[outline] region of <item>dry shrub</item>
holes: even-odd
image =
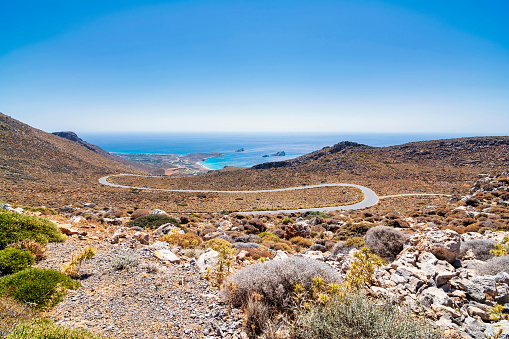
[[[482,260],[485,261],[494,257],[490,252],[494,247],[495,242],[487,239],[473,239],[465,242],[461,242],[460,251],[460,258],[463,258],[468,250],[472,250],[478,260]]]
[[[247,252],[246,257],[255,260],[257,260],[263,257],[264,258],[271,258],[273,257],[272,253],[267,250],[267,249],[263,247],[258,247],[260,248],[243,248],[238,250],[246,251]]]
[[[307,239],[299,236],[295,237],[294,237],[289,240],[291,244],[297,245],[301,247],[305,247],[307,248],[313,245],[314,243],[311,239]]]
[[[193,233],[187,233],[183,234],[175,233],[171,233],[163,236],[160,240],[168,242],[171,245],[179,246],[185,249],[198,247],[202,243],[202,239],[197,235]]]
[[[45,258],[46,256],[45,252],[46,252],[45,246],[42,245],[32,240],[27,238],[28,239],[20,240],[6,247],[11,248],[17,248],[28,251],[34,255],[37,262]]]
[[[285,251],[289,253],[295,253],[294,249],[287,243],[285,242],[280,242],[276,243],[264,243],[263,245],[273,250],[278,251],[278,250]]]
[[[403,246],[408,238],[408,235],[391,227],[383,226],[378,226],[373,228],[372,228],[366,233],[365,238],[366,246],[381,257],[388,260],[394,260],[399,253],[403,250]]]
[[[486,261],[486,262],[476,267],[477,273],[481,275],[495,275],[502,271],[508,273],[509,273],[509,255],[504,255],[506,256],[495,257]]]
[[[465,233],[465,229],[466,228],[457,226],[450,225],[448,226],[440,229],[443,230],[451,230],[457,232],[458,234],[462,234]]]
[[[207,241],[202,244],[202,247],[206,249],[206,248],[210,248],[214,249],[215,246],[222,247],[220,246],[225,246],[229,248],[232,247],[232,244],[226,240],[218,238],[214,238]]]
[[[222,296],[228,300],[235,306],[246,306],[251,296],[256,293],[262,296],[264,301],[270,306],[275,306],[284,309],[291,307],[294,302],[292,295],[296,284],[301,284],[304,288],[309,289],[313,282],[313,278],[318,277],[322,277],[325,283],[337,282],[341,282],[341,278],[338,272],[327,264],[309,258],[292,256],[282,260],[276,260],[263,263],[259,263],[245,267],[227,279],[225,286],[221,292]]]
[[[476,225],[470,225],[466,227],[465,227],[464,231],[465,233],[472,232],[478,232],[480,230],[480,226]]]
[[[363,237],[353,237],[346,240],[345,245],[351,247],[355,247],[359,248],[365,246],[365,241]]]

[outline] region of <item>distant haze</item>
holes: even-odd
[[[260,0],[242,1],[204,0],[182,1],[129,0],[51,1],[19,1],[4,2],[0,15],[0,97],[0,112],[48,132],[70,130],[80,133],[183,132],[445,133],[507,135],[509,122],[509,3],[505,1],[426,1]]]

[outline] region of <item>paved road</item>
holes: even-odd
[[[123,174],[111,175],[100,178],[99,183],[112,187],[145,190],[177,192],[200,193],[255,193],[276,192],[298,190],[323,187],[354,187],[360,189],[364,195],[364,200],[354,204],[341,206],[321,207],[317,208],[299,209],[286,210],[264,211],[237,212],[240,214],[266,214],[289,213],[309,211],[317,211],[324,212],[338,210],[343,210],[360,209],[372,206],[377,204],[379,200],[378,196],[369,188],[362,186],[353,184],[337,183],[321,184],[297,187],[262,190],[238,191],[201,190],[188,190],[166,189],[150,188],[129,186],[114,184],[107,181],[108,177],[121,176],[156,177],[154,176]]]
[[[360,209],[370,207],[377,204],[379,201],[379,197],[370,189],[360,185],[341,183],[320,184],[307,186],[285,188],[264,190],[236,191],[202,190],[188,190],[166,189],[150,188],[129,186],[114,184],[107,181],[108,177],[121,176],[154,177],[158,176],[153,176],[126,174],[121,174],[117,175],[109,175],[99,179],[99,183],[112,187],[145,190],[196,193],[253,193],[276,192],[298,190],[323,187],[354,187],[360,189],[364,195],[364,199],[360,202],[353,204],[341,206],[322,207],[314,208],[265,211],[236,212],[240,214],[266,214],[289,213],[312,211],[324,212],[331,211]],[[380,198],[386,198],[402,196],[414,196],[443,195],[445,194],[404,194],[381,197]]]

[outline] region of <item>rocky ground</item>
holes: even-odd
[[[493,308],[500,304],[502,317],[509,313],[509,256],[495,257],[489,251],[495,243],[503,243],[509,235],[509,173],[482,174],[465,195],[450,199],[421,197],[405,209],[395,209],[393,205],[384,203],[366,210],[324,214],[302,213],[254,216],[216,213],[169,213],[191,234],[202,242],[190,249],[163,241],[162,236],[180,230],[171,223],[152,230],[128,226],[127,221],[150,213],[168,215],[162,210],[130,210],[123,208],[97,206],[93,203],[61,207],[56,215],[48,215],[69,238],[65,243],[48,245],[48,258],[39,266],[56,269],[87,245],[98,249],[96,257],[83,266],[81,272],[82,287],[70,292],[64,301],[47,314],[62,325],[86,327],[95,332],[118,338],[223,338],[243,338],[243,313],[218,298],[218,291],[206,277],[206,268],[214,269],[219,254],[211,248],[210,241],[220,240],[235,247],[232,270],[237,270],[256,261],[261,256],[273,261],[291,255],[300,255],[323,261],[345,274],[349,268],[360,239],[367,237],[366,232],[382,227],[388,227],[405,236],[405,244],[388,263],[377,271],[369,289],[372,296],[391,298],[444,330],[444,336],[452,338],[509,338],[509,324],[507,320],[493,318]],[[129,268],[118,269],[118,259],[126,256],[137,259],[138,263]],[[258,237],[261,232],[270,232],[273,236]]]

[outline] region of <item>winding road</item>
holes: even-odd
[[[118,174],[105,176],[99,179],[99,183],[103,185],[119,188],[123,188],[143,190],[162,191],[174,192],[197,193],[254,193],[277,192],[307,189],[325,187],[352,187],[360,189],[364,195],[364,199],[360,202],[348,205],[312,208],[300,209],[276,210],[240,212],[236,212],[240,214],[252,214],[256,215],[263,214],[292,213],[310,211],[322,212],[342,210],[349,210],[366,208],[375,205],[379,202],[379,199],[410,195],[425,196],[431,195],[448,196],[444,194],[404,194],[381,197],[378,197],[375,192],[368,188],[360,185],[343,183],[333,183],[294,187],[276,189],[260,190],[238,191],[203,190],[185,190],[171,189],[151,188],[130,186],[114,184],[107,181],[108,178],[118,176],[154,177],[159,177],[157,176],[127,174]]]

